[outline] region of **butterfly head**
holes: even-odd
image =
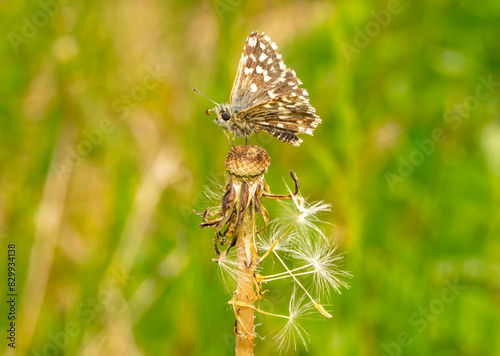
[[[215,122],[220,126],[224,128],[228,129],[233,126],[231,125],[233,120],[232,118],[235,117],[235,114],[228,105],[219,105],[210,110],[214,111],[216,115]]]
[[[237,112],[233,110],[228,104],[219,104],[194,88],[193,87],[193,91],[194,91],[216,104],[214,108],[206,110],[206,114],[210,116],[210,111],[214,111],[216,115],[215,122],[222,127],[226,129],[231,129],[233,125],[232,124],[232,118],[236,116]]]

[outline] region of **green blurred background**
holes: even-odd
[[[223,132],[204,113],[212,104],[190,90],[195,87],[221,103],[228,100],[244,41],[252,30],[265,31],[278,45],[286,65],[296,71],[324,123],[298,149],[266,136],[253,136],[248,142],[265,148],[273,160],[266,178],[274,193],[284,192],[290,168],[300,177],[302,193],[311,200],[325,200],[333,205],[326,234],[347,253],[343,267],[352,273],[351,289],[331,298],[332,320],[307,322],[311,340],[309,355],[499,355],[500,351],[500,5],[499,1],[236,1],[40,1],[1,1],[0,82],[0,226],[2,299],[6,299],[7,244],[15,243],[17,260],[17,355],[232,355],[234,315],[225,303],[231,297],[219,280],[217,267],[213,262],[212,230],[197,230],[200,219],[191,212],[208,206],[203,187],[212,180],[223,181],[225,156],[229,147]],[[274,318],[258,318],[257,356],[275,353],[269,333],[280,325]],[[291,285],[284,284],[269,294],[269,305],[286,310]],[[0,328],[6,331],[8,307],[4,301],[0,308]],[[4,335],[0,351],[13,356]],[[272,202],[267,205],[272,217],[278,215],[278,206]]]

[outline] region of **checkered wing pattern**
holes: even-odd
[[[230,102],[233,107],[239,108],[236,119],[244,121],[258,131],[266,132],[287,143],[297,146],[303,141],[295,135],[300,133],[313,134],[314,129],[321,123],[321,119],[315,114],[315,110],[310,104],[307,90],[299,87],[302,83],[296,76],[294,71],[286,67],[280,54],[277,53],[277,45],[267,36],[254,31],[248,38],[245,44],[243,53],[240,60],[238,70],[231,94]]]

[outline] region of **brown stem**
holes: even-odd
[[[238,284],[235,298],[240,302],[244,303],[236,307],[235,313],[237,318],[236,353],[237,356],[248,356],[253,355],[254,335],[254,309],[249,307],[241,306],[246,304],[253,306],[256,299],[254,287],[254,272],[257,264],[256,257],[259,253],[254,249],[256,248],[255,239],[255,217],[253,203],[244,210],[243,219],[237,240]],[[252,257],[249,267],[247,267],[248,259],[247,253],[250,248]]]

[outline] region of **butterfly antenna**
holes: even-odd
[[[219,104],[217,103],[213,100],[207,96],[196,89],[194,88],[192,88],[194,92],[195,92],[201,95],[207,99],[211,101],[218,106]]]

